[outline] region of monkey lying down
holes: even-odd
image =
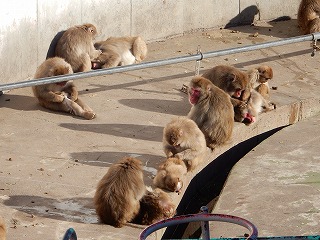
[[[130,65],[135,63],[139,63],[146,58],[147,52],[147,47],[146,42],[139,36],[134,37],[111,37],[104,41],[97,42],[94,44],[95,48],[102,51],[101,55],[92,60],[92,69],[109,68],[119,66]]]

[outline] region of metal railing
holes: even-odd
[[[120,66],[106,69],[99,69],[91,71],[75,73],[71,74],[37,79],[5,84],[0,85],[0,91],[3,91],[18,88],[29,87],[37,85],[60,82],[65,81],[81,79],[118,73],[161,66],[180,63],[191,61],[199,61],[206,58],[210,58],[232,54],[251,51],[272,47],[290,44],[307,41],[315,41],[320,38],[320,32],[316,33],[288,38],[280,40],[251,45],[240,47],[214,51],[203,53],[199,51],[198,53],[191,55],[184,56],[160,60],[156,61],[144,62],[142,63],[124,66]],[[316,48],[314,43],[313,54]]]

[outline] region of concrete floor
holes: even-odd
[[[142,160],[145,167],[145,182],[150,186],[158,165],[164,158],[161,141],[163,128],[174,116],[185,115],[191,110],[186,95],[180,91],[182,85],[188,83],[195,72],[195,62],[186,63],[146,69],[75,81],[82,99],[96,111],[97,118],[90,121],[64,114],[56,113],[42,109],[32,94],[31,88],[26,88],[11,90],[0,97],[0,123],[2,128],[0,135],[0,215],[4,217],[7,223],[9,240],[32,239],[61,239],[67,228],[72,227],[76,230],[79,239],[137,239],[143,228],[124,227],[120,229],[98,223],[92,201],[96,186],[111,164],[124,156],[133,156]],[[268,130],[296,122],[314,115],[320,111],[318,92],[319,88],[319,53],[312,57],[310,43],[304,42],[295,44],[201,60],[201,71],[219,64],[228,64],[245,69],[262,64],[269,64],[274,70],[274,78],[270,84],[278,89],[272,91],[271,99],[279,105],[276,110],[261,115],[259,121],[251,126],[236,124],[231,144],[215,151],[208,158],[206,164],[230,147],[246,139]],[[247,26],[230,29],[200,31],[159,42],[148,43],[149,52],[146,62],[196,53],[198,44],[203,52],[236,47],[297,36],[298,32],[295,20],[282,22],[272,23],[259,22],[256,26]],[[231,198],[221,196],[217,206],[222,210],[255,220],[261,214],[254,208],[246,208],[245,214],[236,210]],[[300,196],[302,202],[305,197],[300,189],[305,185],[300,185],[289,193]],[[319,200],[314,196],[315,206],[315,219],[319,220]],[[232,172],[233,181],[249,181]],[[261,226],[276,220],[259,218]],[[239,193],[227,184],[226,189],[230,195]],[[178,204],[183,195],[172,194],[173,200]],[[280,229],[276,232],[263,230],[263,234],[282,234]],[[285,233],[297,234],[287,227]],[[188,182],[197,173],[188,174]],[[303,171],[312,171],[314,165],[308,165],[309,169]],[[259,161],[254,168],[261,169]],[[312,233],[305,230],[296,233]],[[280,187],[287,187],[279,182]],[[299,216],[293,212],[292,217]],[[244,187],[248,185],[239,183]],[[304,132],[298,132],[299,136]]]

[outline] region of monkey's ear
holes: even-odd
[[[207,92],[211,92],[212,88],[210,85],[209,86],[208,84],[206,88]]]

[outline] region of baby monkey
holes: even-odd
[[[206,144],[205,136],[194,121],[186,117],[179,116],[173,119],[166,125],[163,131],[163,148],[165,153],[167,157],[176,157],[184,160],[188,170],[189,171],[193,170],[202,162],[207,149]]]
[[[266,100],[270,100],[270,89],[268,81],[272,79],[273,77],[273,71],[271,67],[266,65],[263,65],[256,68],[251,69],[247,72],[249,77],[250,87],[260,93]]]
[[[175,211],[176,207],[173,203],[171,198],[170,198],[169,194],[158,188],[151,190],[147,190],[146,194],[143,197],[140,201],[140,209],[139,213],[132,222],[135,223],[145,225],[149,225],[161,220],[173,217],[175,215]]]
[[[95,48],[101,50],[102,54],[93,60],[92,61],[92,69],[109,68],[119,66],[130,65],[135,63],[139,63],[146,58],[147,52],[147,47],[146,42],[139,36],[134,37],[111,37],[104,41],[97,42],[94,44]]]
[[[78,98],[78,92],[75,86],[72,81],[65,81],[63,82],[55,83],[51,83],[47,84],[34,86],[32,87],[34,95],[38,100],[40,105],[45,108],[56,111],[67,112],[84,118],[89,120],[94,118],[95,114],[90,107]],[[46,60],[38,67],[34,77],[35,79],[55,76],[68,74],[72,74],[73,72],[70,64],[63,59],[59,57],[54,57]]]
[[[173,192],[180,193],[182,189],[183,185],[184,178],[187,172],[187,169],[185,164],[182,159],[176,158],[167,158],[159,167],[157,173],[154,179],[153,180],[154,185],[157,187]]]

